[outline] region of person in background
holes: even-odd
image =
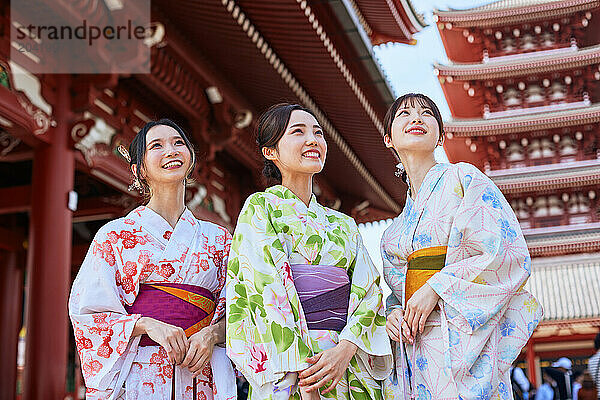
[[[530,381],[529,380],[522,369],[519,367],[511,367],[510,374],[513,392],[514,398],[516,400],[522,399],[527,400],[529,399],[529,394],[531,387]]]
[[[576,397],[580,400],[596,400],[599,398],[597,390],[591,375],[589,372],[585,371],[581,376],[581,387]]]
[[[556,381],[559,395],[559,400],[573,400],[573,392],[572,363],[570,359],[566,357],[562,357],[552,364],[551,368],[547,368],[546,371],[553,380]]]
[[[588,361],[588,371],[595,385],[600,399],[600,331],[595,338],[594,344],[596,352]]]
[[[542,370],[542,385],[538,389],[536,393],[535,400],[555,400],[555,389],[556,383],[547,373],[547,369]]]
[[[577,395],[580,388],[581,390],[583,379],[583,371],[579,370],[578,371],[574,371],[572,376],[573,382],[573,400],[577,400]]]

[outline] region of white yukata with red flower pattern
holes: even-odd
[[[232,238],[227,230],[212,223],[199,220],[186,208],[174,229],[159,214],[144,206],[135,209],[125,217],[107,223],[96,234],[73,285],[69,303],[69,310],[82,367],[88,399],[171,399],[173,368],[161,346],[138,346],[141,337],[131,337],[134,327],[141,314],[127,314],[124,306],[134,304],[141,283],[177,283],[199,286],[210,290],[218,301],[214,316],[213,323],[224,317],[225,303],[224,288],[228,255]],[[223,348],[215,347],[211,362],[197,378],[197,400],[236,399],[235,377],[232,366]],[[175,367],[175,399],[192,399],[193,387],[192,375],[187,368]]]

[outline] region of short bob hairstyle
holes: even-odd
[[[146,152],[146,140],[147,134],[151,128],[161,125],[167,126],[176,130],[183,140],[191,155],[191,163],[186,176],[186,180],[189,179],[195,168],[196,157],[193,145],[181,127],[171,120],[166,118],[164,118],[157,121],[150,121],[143,126],[133,139],[129,147],[130,167],[135,164],[138,176],[133,178],[138,180],[141,187],[142,194],[147,200],[151,195],[150,186],[147,180],[140,172],[145,169],[144,160]]]
[[[266,159],[262,153],[262,148],[275,148],[280,140],[283,136],[288,125],[292,112],[296,110],[304,111],[312,115],[316,120],[316,117],[312,111],[298,104],[281,103],[272,106],[260,116],[257,124],[256,133],[256,141],[263,158],[264,165],[262,173],[268,180],[276,181],[280,183],[282,178],[281,173],[273,161]]]

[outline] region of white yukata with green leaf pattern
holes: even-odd
[[[252,195],[247,199],[239,217],[229,258],[226,295],[227,303],[227,353],[251,385],[250,399],[299,399],[297,372],[309,368],[306,358],[335,346],[343,338],[358,346],[358,351],[352,359],[345,375],[335,389],[321,398],[350,399],[382,399],[382,381],[391,373],[392,361],[390,342],[385,330],[385,317],[379,273],[373,264],[364,246],[355,221],[351,217],[318,204],[313,194],[308,207],[292,192],[281,184]],[[341,332],[330,330],[309,330],[294,283],[290,266],[297,264],[338,266],[341,274],[347,274],[352,284],[346,326]]]

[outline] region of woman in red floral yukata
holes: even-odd
[[[69,303],[69,311],[86,386],[88,399],[232,399],[236,397],[234,372],[224,349],[215,345],[224,342],[225,334],[224,314],[225,308],[224,287],[231,237],[227,230],[215,224],[197,219],[185,206],[185,182],[193,170],[195,161],[192,145],[181,128],[169,119],[148,122],[136,135],[128,151],[121,149],[124,156],[129,159],[134,181],[133,186],[145,195],[148,204],[136,208],[125,217],[110,221],[97,232],[73,285]]]

